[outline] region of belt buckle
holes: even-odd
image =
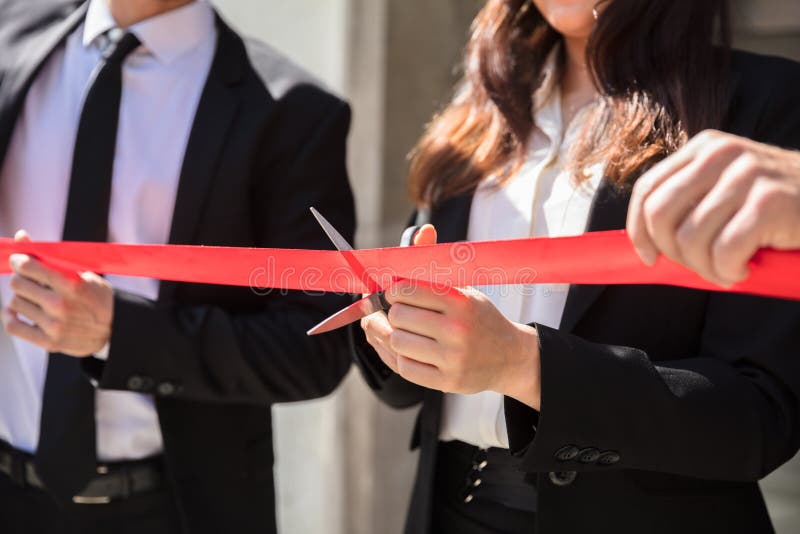
[[[105,495],[76,495],[72,497],[72,503],[84,505],[101,505],[110,504],[112,501],[112,497]],[[101,476],[107,475],[109,471],[108,467],[104,465],[99,465],[96,469],[97,474]],[[90,489],[95,479],[94,478],[84,490],[85,491]]]
[[[100,496],[94,497],[77,495],[72,498],[73,503],[77,504],[92,505],[98,505],[107,504],[111,503],[112,499],[107,496]]]

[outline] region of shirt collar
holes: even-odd
[[[580,132],[581,128],[593,106],[590,102],[576,112],[570,124],[564,124],[562,115],[558,59],[562,45],[558,43],[549,54],[542,70],[542,82],[535,92],[533,98],[534,120],[535,125],[550,139],[551,143],[559,145],[566,141],[572,142]]]
[[[537,111],[546,105],[553,96],[558,94],[558,58],[560,53],[561,45],[557,44],[549,53],[542,68],[542,80],[539,86],[535,91],[533,97],[534,110]]]
[[[169,64],[195,48],[203,41],[213,35],[215,20],[213,8],[204,0],[196,0],[184,6],[144,20],[127,29],[136,35],[147,50],[161,63]],[[117,25],[104,0],[91,0],[84,24],[83,45],[88,48],[102,35]]]
[[[562,139],[564,126],[562,122],[557,60],[560,46],[556,46],[549,54],[542,70],[542,82],[533,94],[533,102],[534,124],[549,138],[551,145],[560,144]]]

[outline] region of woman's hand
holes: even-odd
[[[512,322],[503,316],[485,295],[474,289],[442,288],[410,281],[397,283],[385,293],[392,307],[388,314],[376,313],[364,318],[361,323],[369,342],[388,366],[405,379],[429,388],[452,393],[468,394],[489,390],[512,397],[538,410],[540,405],[540,370],[537,333],[534,328]],[[436,243],[436,233],[432,226],[426,224],[415,237],[414,245]]]

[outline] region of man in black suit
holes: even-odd
[[[264,44],[242,40],[204,1],[55,0],[0,0],[0,235],[24,228],[36,239],[220,245],[322,249],[330,245],[307,210],[318,206],[350,238],[354,230],[353,204],[344,162],[350,108]],[[11,260],[14,275],[0,279],[4,331],[0,331],[0,529],[4,532],[108,532],[121,529],[151,532],[275,532],[271,404],[313,398],[330,393],[350,368],[340,333],[308,339],[306,329],[343,304],[342,297],[254,292],[249,289],[172,283],[82,273],[76,277],[47,267],[46,259],[15,255]]]

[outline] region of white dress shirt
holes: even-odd
[[[529,144],[526,162],[514,176],[498,188],[495,177],[490,177],[479,186],[473,198],[467,236],[468,241],[508,239],[536,236],[547,237],[578,235],[585,231],[593,198],[602,177],[602,165],[584,170],[587,179],[578,186],[570,170],[564,168],[570,147],[579,135],[591,106],[583,107],[566,128],[562,121],[560,93],[554,73],[555,57],[552,53],[544,71],[545,79],[533,98],[537,106],[535,116],[535,129]],[[459,440],[483,448],[496,447],[509,448],[504,409],[504,397],[498,393],[485,391],[471,395],[445,394],[439,438],[443,441]],[[479,288],[509,320],[526,324],[535,322],[554,328],[559,326],[569,288],[568,284],[540,284],[525,286],[488,286]]]
[[[116,242],[162,244],[168,241],[178,183],[188,138],[216,45],[215,15],[209,3],[200,0],[129,27],[143,45],[128,57],[123,67],[123,82],[109,219],[109,239]],[[76,132],[84,98],[100,59],[100,47],[107,31],[117,26],[104,0],[91,0],[84,23],[69,35],[63,47],[51,56],[31,87],[14,130],[8,154],[0,171],[0,235],[11,236],[18,229],[26,229],[34,240],[61,240]],[[48,361],[47,351],[19,339],[11,338],[0,328],[0,438],[19,449],[34,453],[38,443],[43,391]],[[96,390],[97,449],[99,461],[139,459],[158,453],[164,448],[152,397],[128,392]],[[155,300],[160,286],[158,280],[107,276],[111,285]],[[0,278],[0,304],[9,302],[11,295],[7,276]]]

